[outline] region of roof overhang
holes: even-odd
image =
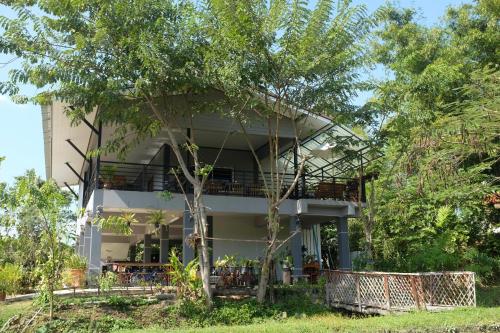
[[[65,113],[67,105],[58,101],[55,101],[50,104],[42,106],[42,121],[44,140],[45,161],[46,179],[54,179],[59,186],[70,185],[76,185],[80,182],[78,178],[65,163],[67,162],[74,167],[76,171],[80,172],[84,162],[82,157],[78,153],[67,141],[68,139],[83,152],[87,151],[92,132],[88,126],[82,122],[77,125],[72,125],[70,119]],[[86,119],[93,125],[95,118],[95,111],[88,115]]]

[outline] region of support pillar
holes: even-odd
[[[183,217],[183,243],[182,261],[184,265],[185,265],[194,259],[194,249],[189,246],[186,242],[186,240],[190,234],[192,234],[194,230],[194,223],[189,210],[186,203],[186,205]]]
[[[164,264],[168,263],[169,243],[169,227],[161,224],[160,229],[160,251],[159,262],[163,264]]]
[[[289,230],[290,234],[296,233],[290,240],[291,254],[293,259],[294,269],[293,274],[300,275],[302,274],[303,263],[302,252],[302,238],[301,223],[297,215],[291,215],[289,223]]]
[[[83,252],[83,256],[87,259],[87,263],[89,263],[90,257],[90,250],[91,230],[91,224],[90,222],[86,222],[84,226],[84,233]]]
[[[100,274],[102,269],[101,260],[101,232],[97,225],[92,224],[90,228],[91,232],[90,243],[90,249],[89,268],[89,272],[91,276],[96,276]]]
[[[144,245],[143,260],[144,264],[151,263],[151,256],[152,252],[151,245],[151,234],[145,234],[144,237]]]
[[[210,238],[213,238],[213,216],[207,216],[207,237],[209,238],[207,242],[208,244],[209,257],[209,261],[210,267],[213,267],[214,266],[213,257],[213,240]]]
[[[352,270],[352,265],[350,255],[349,239],[348,228],[348,221],[347,217],[338,217],[336,223],[338,238],[338,248],[339,270]]]
[[[84,244],[85,242],[84,233],[82,230],[80,233],[78,245],[78,255],[80,256],[84,256]]]
[[[135,262],[137,251],[137,245],[135,244],[133,244],[129,246],[129,257],[131,262]]]

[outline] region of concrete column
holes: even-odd
[[[79,236],[78,249],[78,255],[80,256],[84,256],[84,243],[85,241],[84,236],[84,232],[82,231]]]
[[[185,265],[194,259],[194,249],[189,246],[186,242],[186,240],[190,234],[192,234],[194,230],[194,223],[187,205],[186,205],[183,217],[183,240],[182,244],[183,248],[182,257],[183,264]]]
[[[338,217],[336,223],[338,238],[338,248],[339,270],[352,270],[352,265],[350,255],[349,239],[348,228],[348,221],[347,217]]]
[[[213,240],[210,238],[214,238],[213,237],[213,216],[207,216],[207,237],[211,239],[207,240],[209,251],[209,262],[211,267],[215,266],[214,265],[213,256]]]
[[[97,225],[91,225],[90,250],[89,267],[89,271],[90,275],[100,275],[102,267],[101,266],[101,232]]]
[[[160,229],[160,251],[159,262],[163,264],[164,264],[168,263],[169,247],[169,227],[161,224]]]
[[[129,253],[130,261],[133,262],[135,261],[137,250],[137,246],[134,244],[129,246]]]
[[[86,222],[84,228],[84,233],[83,252],[83,256],[87,259],[87,263],[89,263],[90,257],[90,253],[91,233],[91,224],[90,222]]]
[[[152,254],[151,245],[151,234],[145,234],[144,237],[144,250],[143,261],[146,265],[146,263],[151,263],[151,252]]]
[[[303,263],[302,252],[302,238],[301,223],[297,215],[291,215],[289,222],[289,230],[290,234],[297,232],[290,240],[291,254],[293,259],[294,269],[293,274],[302,274]]]

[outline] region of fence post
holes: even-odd
[[[384,287],[384,293],[386,305],[386,306],[389,311],[391,306],[390,303],[390,295],[388,279],[389,276],[388,275],[384,275],[383,277]]]
[[[410,280],[412,293],[414,300],[416,303],[417,307],[420,311],[421,307],[421,305],[418,293],[417,293],[415,277],[416,276],[410,276]]]
[[[355,277],[356,292],[356,296],[358,304],[358,309],[360,313],[362,310],[361,303],[360,286],[360,279],[358,274],[356,274]]]
[[[471,285],[473,292],[473,307],[476,307],[476,296],[475,279],[475,273],[473,272],[470,273],[472,277],[471,281],[472,279],[472,287]]]

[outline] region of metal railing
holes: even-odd
[[[381,313],[394,311],[433,310],[476,305],[474,272],[446,272],[412,273],[359,272],[335,271],[324,271],[323,274],[326,278],[326,300],[329,305],[359,312],[370,313]]]
[[[177,178],[170,172],[173,167],[154,164],[146,164],[104,161],[100,161],[100,172],[97,183],[92,182],[87,185],[84,195],[84,205],[88,200],[94,188],[149,192],[158,191],[169,191],[173,193],[192,192],[191,186],[181,174]],[[293,199],[309,198],[342,200],[358,202],[360,179],[337,177],[333,178],[310,174],[306,172],[301,175],[296,187],[289,197]],[[206,194],[215,195],[224,195],[254,197],[265,197],[265,184],[271,183],[273,175],[267,172],[262,174],[253,171],[233,170],[228,178],[217,178],[212,176],[207,180],[204,190]],[[292,183],[295,177],[294,173],[282,173],[282,192],[285,193]],[[364,180],[361,184],[362,201],[364,201]],[[98,179],[93,175],[90,179]]]

